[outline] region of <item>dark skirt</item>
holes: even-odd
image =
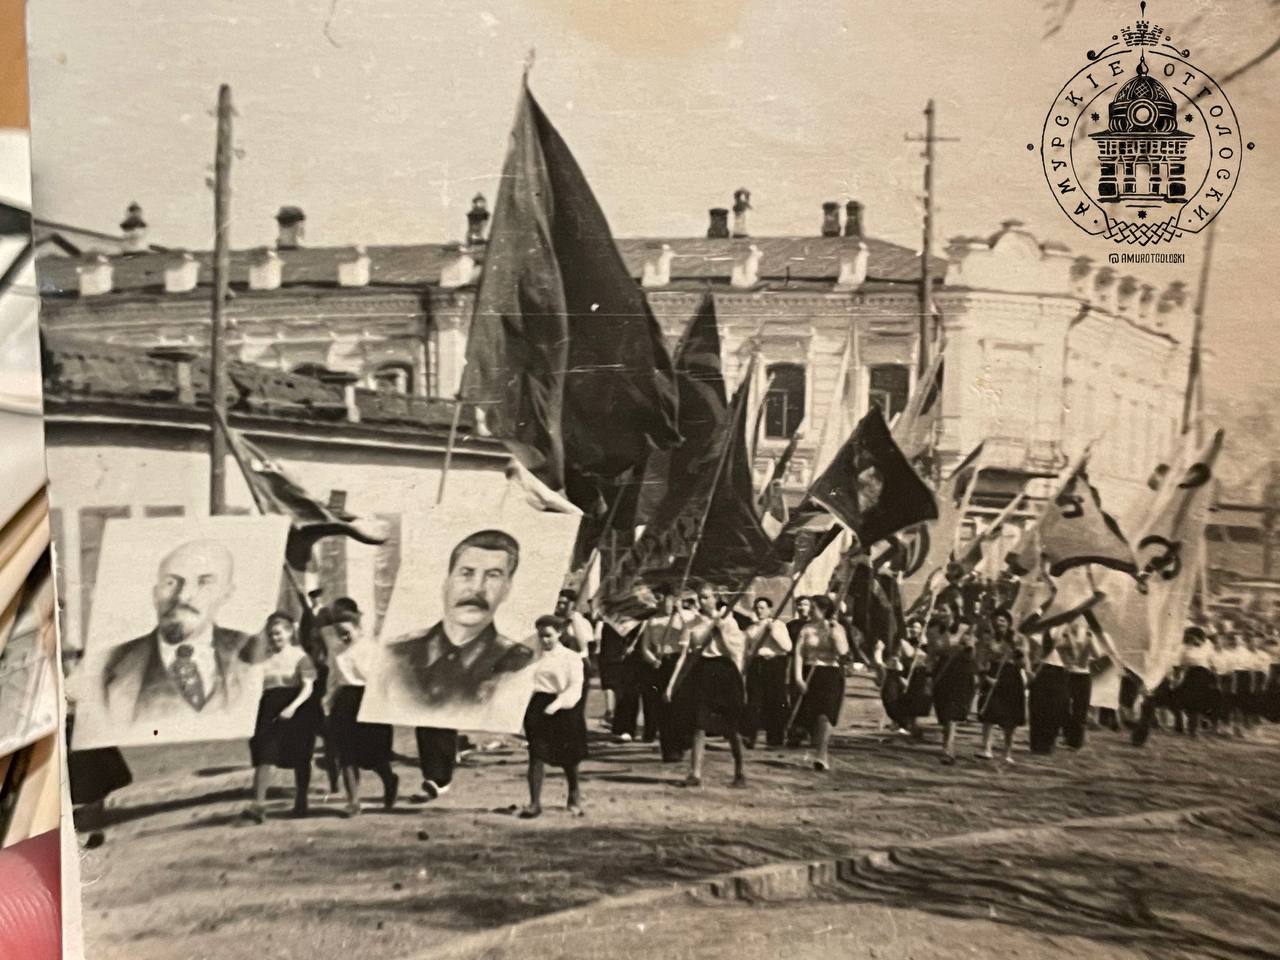
[[[319,722],[312,701],[303,702],[289,720],[280,719],[280,713],[296,698],[300,688],[273,688],[264,690],[259,705],[254,734],[250,741],[251,762],[255,766],[271,765],[284,769],[295,769],[309,764],[313,755]]]
[[[1188,668],[1180,684],[1175,690],[1175,701],[1179,709],[1187,713],[1192,713],[1204,716],[1212,716],[1217,708],[1219,693],[1215,675],[1211,670],[1203,666],[1193,666]]]
[[[562,709],[548,715],[545,710],[556,698],[554,694],[539,692],[533,695],[525,712],[524,725],[530,757],[548,764],[564,767],[578,763],[588,756],[587,734],[583,708],[585,701],[581,700],[574,707]]]
[[[103,747],[86,750],[68,751],[67,761],[71,803],[76,806],[101,802],[111,793],[132,783],[132,774],[118,747]],[[68,715],[66,725],[67,744],[70,745],[75,716]]]
[[[800,701],[796,716],[796,725],[808,730],[814,735],[820,718],[825,716],[831,725],[835,725],[838,721],[844,697],[845,679],[842,668],[835,666],[817,666],[812,669],[807,688]]]
[[[936,669],[932,682],[933,705],[939,723],[960,722],[967,719],[974,696],[975,672],[972,652],[966,649],[955,652]]]
[[[687,682],[692,687],[698,727],[710,736],[726,736],[741,729],[745,713],[745,693],[743,677],[733,662],[723,657],[712,658],[698,655],[698,661],[694,666]]]
[[[676,686],[670,703],[665,700],[665,694],[674,674],[679,658],[675,653],[662,657],[658,671],[658,683],[661,694],[664,698],[659,718],[658,730],[662,756],[668,762],[676,760],[691,747],[693,728],[696,720],[693,687],[686,669],[681,683]]]
[[[391,762],[392,730],[391,725],[360,722],[356,720],[364,692],[364,686],[342,686],[335,691],[329,714],[327,747],[334,753],[340,766],[375,770]]]
[[[994,688],[987,684],[984,690],[985,705],[980,704],[979,718],[981,722],[1006,729],[1026,725],[1026,692],[1022,669],[1017,664],[1006,662],[999,668],[999,672],[994,681]]]

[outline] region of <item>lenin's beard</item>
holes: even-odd
[[[159,618],[158,630],[162,638],[169,643],[178,643],[191,637],[196,631],[200,622],[200,613],[190,606],[175,601],[162,611]]]

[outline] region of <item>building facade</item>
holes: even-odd
[[[1109,505],[1124,506],[1172,446],[1186,373],[1187,294],[1178,284],[1158,290],[1041,241],[1011,220],[987,238],[956,238],[934,265],[936,329],[946,352],[937,460],[945,471],[985,440],[984,470],[975,503],[979,513],[996,511],[1030,480],[1050,476],[1087,443],[1096,440],[1093,475]],[[732,389],[754,354],[760,359],[749,399],[758,423],[756,474],[762,484],[794,431],[800,440],[785,477],[786,494],[797,502],[833,447],[831,423],[852,424],[877,402],[890,418],[903,408],[918,376],[919,260],[917,252],[863,235],[861,205],[824,204],[812,237],[753,237],[747,219],[748,204],[735,204],[732,228],[728,209],[713,209],[706,237],[620,239],[618,248],[673,346],[705,298],[711,296],[720,323],[724,370]],[[227,341],[238,362],[279,373],[346,374],[369,395],[415,403],[454,396],[460,382],[468,325],[485,256],[483,199],[478,198],[468,219],[466,244],[312,248],[300,244],[300,212],[294,208],[275,248],[233,252]],[[210,254],[151,249],[144,236],[133,235],[130,253],[41,258],[42,326],[50,333],[142,350],[173,348],[201,351],[209,338]]]

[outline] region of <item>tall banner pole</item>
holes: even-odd
[[[226,409],[227,378],[224,307],[228,298],[230,263],[229,237],[230,170],[232,157],[232,108],[230,86],[222,84],[218,94],[214,190],[215,241],[212,269],[213,290],[210,317],[210,386],[211,404],[210,441],[210,514],[216,516],[226,511],[226,459],[228,452],[226,436],[219,423],[225,423]]]

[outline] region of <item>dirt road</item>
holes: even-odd
[[[676,787],[686,769],[660,763],[652,746],[598,742],[584,767],[587,819],[574,822],[558,808],[563,782],[549,778],[547,815],[529,823],[502,811],[524,799],[524,752],[518,748],[472,755],[450,794],[437,803],[342,820],[337,797],[304,822],[282,818],[289,799],[282,791],[265,826],[239,821],[250,778],[245,744],[202,744],[128,752],[137,782],[113,797],[107,844],[84,855],[84,901],[88,955],[96,960],[272,960],[280,958],[383,960],[446,945],[456,937],[624,893],[765,863],[895,846],[952,834],[1146,810],[1280,800],[1280,730],[1267,729],[1244,741],[1156,736],[1140,751],[1106,730],[1092,732],[1086,749],[1039,759],[1020,749],[1012,768],[966,758],[976,746],[976,728],[964,732],[960,765],[940,766],[936,730],[923,745],[875,729],[878,708],[866,683],[853,683],[831,773],[815,774],[800,751],[755,751],[749,756],[749,789],[730,790],[727,752],[710,753],[706,786],[696,791]],[[1228,923],[1227,903],[1245,904],[1248,915],[1277,919],[1277,897],[1249,885],[1249,871],[1277,861],[1267,831],[1243,869],[1206,876],[1198,863],[1231,864],[1249,844],[1221,831],[1155,849],[1169,868],[1136,872],[1151,851],[1137,847],[1133,862],[1109,859],[1127,840],[1082,837],[1072,850],[1001,854],[1026,890],[1001,896],[1038,898],[1035,909],[997,927],[1002,937],[1072,937],[1083,937],[1100,952],[1063,947],[1077,956],[1124,956],[1131,945],[1078,920],[1078,905],[1053,906],[1066,869],[1086,884],[1147,886],[1192,909],[1210,891]],[[852,900],[857,910],[896,911],[895,920],[920,930],[921,956],[964,955],[923,947],[957,923],[991,923],[964,914],[974,880],[965,871],[949,878],[930,867],[914,882]],[[840,904],[812,905],[815,931],[825,926],[826,909],[848,911],[849,890]],[[689,905],[689,910],[726,911],[713,925],[736,924],[732,907]],[[412,754],[412,732],[397,731],[397,749]],[[980,859],[981,876],[993,887],[1000,871]],[[1201,956],[1273,956],[1277,953],[1188,953]],[[408,766],[400,768],[406,785],[415,782]]]

